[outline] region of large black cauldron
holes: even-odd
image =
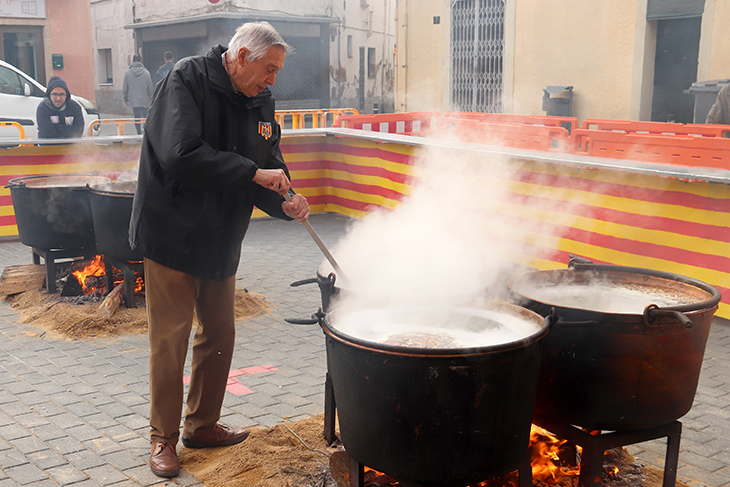
[[[108,178],[89,175],[43,175],[10,179],[8,186],[10,190],[20,239],[23,244],[45,250],[66,249],[95,250],[95,241],[91,211],[87,189],[88,185],[109,182]]]
[[[721,297],[716,288],[700,281],[679,275],[646,269],[605,265],[576,264],[569,269],[528,272],[509,281],[509,288],[516,294],[519,303],[540,314],[547,315],[553,308],[560,318],[544,341],[544,349],[536,403],[536,412],[549,419],[590,429],[627,431],[644,429],[668,424],[686,414],[692,406],[713,315]],[[620,292],[624,289],[647,293],[647,305],[643,312],[624,312],[596,311],[589,306],[575,307],[560,305],[559,293],[570,293],[593,285],[597,281]],[[651,299],[678,301],[676,306],[653,306]],[[544,296],[557,290],[552,299]]]
[[[129,244],[128,232],[132,210],[133,199],[137,181],[116,181],[91,186],[89,195],[95,232],[96,245],[99,252],[112,259],[120,262],[137,261],[143,261],[143,254],[132,250]]]
[[[338,310],[320,316],[326,339],[328,373],[332,381],[342,441],[349,455],[360,463],[398,478],[414,480],[425,485],[462,486],[492,478],[507,472],[517,470],[526,459],[543,339],[549,330],[549,321],[525,309],[503,303],[495,306],[500,311],[529,321],[538,331],[520,340],[477,348],[415,348],[377,343],[348,335],[337,329]]]

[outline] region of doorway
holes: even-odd
[[[693,123],[694,118],[694,96],[685,93],[696,80],[700,37],[701,17],[679,19],[659,20],[657,26],[657,35],[651,120],[661,122]]]
[[[45,69],[43,55],[42,38],[42,30],[40,27],[10,26],[2,26],[0,29],[0,56],[3,60],[16,67],[43,84],[45,84]]]

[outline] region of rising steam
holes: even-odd
[[[508,214],[499,209],[509,201],[510,170],[508,161],[495,156],[478,155],[467,152],[431,152],[420,159],[424,161],[416,170],[412,194],[392,211],[378,211],[355,223],[347,234],[334,248],[333,252],[347,277],[347,282],[340,283],[347,291],[336,306],[384,306],[410,304],[465,305],[484,298],[503,285],[506,276],[512,273],[524,242],[529,241],[530,228],[515,226]]]

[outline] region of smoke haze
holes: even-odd
[[[461,305],[483,300],[486,294],[504,282],[504,277],[513,272],[516,255],[520,253],[520,243],[529,240],[529,229],[521,229],[506,221],[507,216],[497,209],[508,198],[509,170],[505,159],[465,152],[431,151],[423,157],[424,163],[416,168],[412,194],[392,211],[378,211],[355,223],[345,237],[334,247],[333,252],[347,278],[347,282],[337,281],[347,291],[336,306],[387,306],[399,304]]]

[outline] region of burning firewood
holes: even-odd
[[[105,317],[110,318],[123,301],[124,297],[124,284],[120,283],[109,293],[100,306],[99,310]]]
[[[71,274],[65,277],[60,280],[61,286],[60,296],[66,297],[75,296],[79,296],[83,294],[83,289],[82,285],[78,280],[75,275]]]

